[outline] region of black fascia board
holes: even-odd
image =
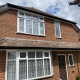
[[[13,46],[0,46],[0,49],[44,49],[51,50],[55,50],[59,51],[62,50],[60,51],[64,50],[68,51],[71,50],[75,51],[75,50],[79,51],[80,49],[80,48],[56,48],[44,47],[19,47],[15,46],[17,47]]]

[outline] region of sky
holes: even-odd
[[[33,7],[37,9],[41,10],[54,15],[62,18],[76,22],[79,28],[80,28],[80,7],[76,6],[78,5],[71,6],[70,7],[68,3],[71,1],[75,1],[73,0],[0,0],[0,5],[2,5],[6,3],[9,3],[23,6],[29,7]]]

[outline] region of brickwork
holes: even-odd
[[[52,64],[53,72],[53,76],[48,78],[40,79],[38,80],[57,80],[55,79],[60,78],[59,70],[57,57],[55,58],[54,59],[54,55],[61,54],[65,54],[66,56],[66,62],[68,74],[68,79],[71,80],[75,80],[77,75],[78,75],[78,66],[79,68],[79,72],[80,70],[80,55],[79,54],[80,52],[74,51],[63,51],[59,52],[57,51],[53,51],[52,54]],[[5,78],[5,73],[6,59],[6,52],[4,51],[0,51],[0,80],[4,80]],[[69,66],[68,55],[69,54],[73,54],[74,62],[74,66],[72,67]]]
[[[55,38],[55,31],[54,24],[54,20],[46,18],[45,19],[45,32],[46,36],[36,36],[25,34],[18,34],[17,31],[17,11],[15,10],[7,10],[5,11],[0,13],[0,38],[3,37],[19,38],[31,39],[42,40],[49,40],[54,41],[69,42],[73,42],[77,43],[78,41],[78,35],[76,31],[71,24],[65,23],[63,22],[62,21],[60,25],[61,29],[61,34],[62,38],[59,39]]]
[[[5,80],[5,72],[6,60],[6,52],[4,51],[0,51],[0,80]]]
[[[78,34],[71,24],[66,23],[62,22],[61,21],[60,27],[61,25],[61,34],[62,38],[59,39],[55,38],[55,31],[54,24],[54,20],[46,18],[45,19],[45,32],[46,36],[36,36],[24,34],[18,34],[17,31],[17,11],[15,10],[5,10],[7,11],[0,12],[0,38],[8,37],[13,38],[21,38],[28,39],[41,40],[45,40],[56,41],[65,42],[78,43]],[[80,53],[80,52],[75,52],[76,51],[72,52],[62,51],[63,52],[59,51],[58,52],[56,51],[51,52],[53,53],[52,56],[52,60],[53,66],[52,64],[53,72],[54,73],[52,77],[44,79],[39,79],[42,80],[57,80],[55,79],[60,77],[58,64],[58,60],[56,59],[54,59],[54,54],[66,54],[67,68],[68,72],[68,76],[69,80],[75,80],[76,75],[78,74],[78,66],[79,64],[79,67],[80,68],[80,57],[79,59],[80,55],[79,53]],[[0,80],[5,80],[5,74],[6,58],[6,52],[2,51],[0,51]],[[68,55],[69,53],[74,55],[74,59],[75,65],[74,67],[69,67],[68,64]],[[79,60],[77,62],[77,56]]]

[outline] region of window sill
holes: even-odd
[[[53,75],[49,75],[49,76],[40,77],[36,78],[32,78],[29,80],[41,80],[47,78],[53,77]],[[23,79],[26,80],[28,79]]]
[[[56,37],[56,39],[62,39],[62,37]]]
[[[46,37],[46,35],[43,35],[31,34],[19,32],[16,32],[16,34],[21,34],[25,35],[36,36],[42,37]]]
[[[74,65],[72,66],[69,65],[69,68],[74,67],[76,67]]]

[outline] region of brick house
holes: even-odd
[[[77,75],[80,71],[80,50],[78,34],[79,34],[79,28],[77,27],[75,22],[71,21],[61,18],[58,17],[33,8],[20,6],[7,3],[7,4],[0,6],[0,80],[41,80],[57,80],[58,78],[62,80],[75,80]]]

